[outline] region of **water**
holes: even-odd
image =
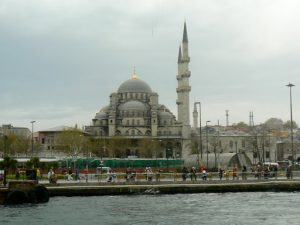
[[[140,225],[157,224],[161,225],[204,224],[210,224],[217,225],[222,224],[239,225],[258,224],[271,225],[300,224],[300,193],[274,192],[253,192],[249,193],[231,193],[217,194],[213,193],[164,195],[139,195],[117,196],[72,197],[57,197],[51,198],[49,202],[44,204],[33,205],[29,204],[17,206],[0,206],[0,225],[16,225],[20,224],[25,225],[41,225],[45,224],[50,225],[70,225],[129,224]]]

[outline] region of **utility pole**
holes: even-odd
[[[293,122],[292,107],[292,87],[296,86],[295,85],[290,83],[287,85],[286,86],[290,88],[290,116],[291,128],[290,126],[291,134],[291,142],[292,158],[292,166],[294,166],[294,152],[293,137]]]
[[[31,153],[33,157],[34,151],[34,143],[33,139],[34,141],[33,136],[33,131],[34,123],[37,121],[32,121],[30,122],[32,125],[32,133],[31,138],[32,136],[31,141]]]

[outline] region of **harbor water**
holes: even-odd
[[[68,225],[129,224],[141,225],[144,224],[176,225],[189,224],[211,224],[215,225],[224,224],[236,225],[259,224],[269,225],[300,224],[300,192],[246,192],[242,193],[224,193],[220,194],[214,193],[188,194],[162,195],[138,195],[116,196],[69,197],[52,197],[49,202],[44,204],[28,204],[13,206],[0,206],[0,224],[7,225],[39,225],[43,224],[52,225]]]

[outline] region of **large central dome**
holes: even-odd
[[[133,78],[124,82],[120,85],[118,89],[118,93],[126,93],[131,92],[135,93],[139,92],[138,93],[142,92],[147,93],[151,93],[152,91],[149,85],[145,82],[144,81],[137,78]]]

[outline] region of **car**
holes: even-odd
[[[96,170],[96,174],[105,174],[109,171],[111,171],[111,168],[109,167],[97,167]]]

